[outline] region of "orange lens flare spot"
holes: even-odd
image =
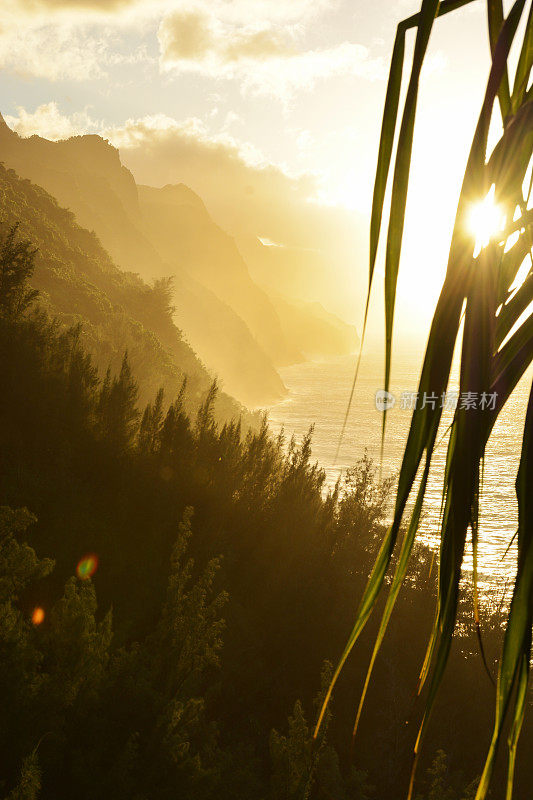
[[[44,620],[45,616],[45,610],[41,607],[37,607],[33,610],[32,617],[32,621],[33,625],[37,626],[41,624]]]
[[[81,580],[86,580],[92,577],[95,573],[98,567],[98,556],[91,554],[83,557],[78,564],[76,570],[77,575]]]

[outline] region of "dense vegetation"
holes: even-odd
[[[395,797],[408,776],[415,715],[409,677],[423,656],[424,632],[431,627],[431,604],[435,591],[428,554],[420,547],[416,566],[400,598],[394,635],[384,644],[361,740],[353,756],[347,751],[356,695],[365,667],[357,661],[347,670],[319,742],[312,743],[312,726],[332,670],[326,661],[337,658],[382,531],[390,485],[377,482],[372,464],[365,457],[333,492],[324,493],[324,474],[311,459],[311,434],[299,445],[272,437],[265,422],[259,430],[243,430],[238,419],[218,425],[213,417],[218,395],[213,383],[193,417],[187,412],[187,384],[174,396],[158,391],[140,414],[137,387],[127,355],[100,380],[78,326],[68,327],[47,315],[30,285],[36,253],[14,230],[3,227],[0,242],[0,450],[2,454],[0,530],[0,796],[14,800],[85,798],[155,800],[173,798],[358,800]],[[493,691],[467,632],[451,659],[449,676],[429,739],[427,773],[420,781],[420,800],[466,800],[471,796],[488,716],[469,721],[467,709],[473,699],[488,700]],[[487,620],[486,648],[489,665],[500,640],[497,617]],[[532,779],[526,763],[518,781]]]
[[[91,354],[101,374],[109,366],[118,371],[124,352],[127,348],[132,367],[140,382],[141,400],[149,399],[162,385],[170,395],[177,394],[184,376],[188,377],[187,411],[195,411],[213,379],[173,321],[173,292],[171,279],[161,279],[148,286],[136,275],[119,269],[102,246],[96,235],[78,225],[72,212],[59,206],[56,200],[43,189],[0,164],[0,186],[1,222],[8,227],[18,223],[21,236],[29,236],[37,249],[32,285],[40,291],[40,305],[69,327],[82,322],[80,333],[82,344]],[[217,409],[218,419],[229,418],[245,411],[226,394],[221,394]]]

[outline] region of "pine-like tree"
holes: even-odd
[[[122,362],[120,373],[111,380],[108,372],[99,395],[99,411],[103,437],[117,453],[127,451],[132,447],[137,429],[137,423],[139,414],[137,407],[138,388],[132,374],[127,352],[125,352]]]
[[[36,251],[27,240],[18,240],[18,225],[14,225],[5,232],[0,226],[0,317],[16,318],[25,312],[30,306],[38,295],[38,291],[30,288],[27,283],[34,271],[34,260]]]

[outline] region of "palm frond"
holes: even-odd
[[[428,682],[424,713],[413,755],[415,768],[434,702],[445,670],[455,628],[467,533],[471,529],[475,556],[477,551],[478,506],[485,448],[502,408],[533,360],[533,314],[527,314],[533,300],[532,213],[528,208],[529,192],[524,191],[533,152],[533,97],[529,84],[533,61],[533,21],[530,7],[513,81],[509,77],[510,54],[527,1],[516,0],[505,19],[501,0],[487,0],[487,13],[492,63],[458,201],[445,278],[434,313],[419,382],[419,394],[443,395],[448,387],[454,350],[462,331],[459,393],[493,398],[491,402],[475,409],[457,406],[451,430],[443,479],[443,505],[440,532],[438,599],[434,624],[420,678],[420,686]],[[365,326],[377,256],[396,130],[405,53],[405,32],[416,27],[415,47],[394,162],[385,262],[385,390],[389,387],[395,304],[420,76],[432,29],[438,18],[467,4],[423,0],[420,12],[399,24],[395,41],[382,125],[370,228],[369,286],[365,314]],[[384,583],[417,479],[419,484],[376,639],[356,718],[355,735],[373,668],[401,586],[406,576],[417,533],[442,412],[438,404],[422,404],[414,410],[400,471],[393,516],[357,610],[355,622],[325,698],[315,733],[319,730],[334,684],[373,610]],[[511,704],[513,717],[509,746],[508,799],[511,795],[516,748],[525,706],[533,606],[533,510],[527,487],[533,485],[533,411],[529,400],[517,486],[519,510],[519,565],[499,673],[495,730],[476,800],[486,798],[504,719]],[[472,204],[486,196],[490,188],[507,219],[502,231],[477,253],[467,221]],[[504,125],[501,138],[488,158],[487,141],[497,99]],[[528,256],[532,266],[523,274]],[[525,278],[516,286],[517,275]],[[414,786],[414,768],[409,795]]]

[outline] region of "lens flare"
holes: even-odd
[[[473,205],[470,211],[469,222],[469,228],[476,240],[474,257],[477,257],[483,248],[487,246],[491,240],[501,232],[505,224],[505,215],[502,209],[495,201],[495,187],[493,185],[486,196],[483,200]]]
[[[76,570],[77,576],[82,580],[86,580],[92,577],[95,573],[98,567],[98,557],[94,554],[88,554],[81,559],[78,564]]]
[[[37,626],[41,624],[44,620],[45,616],[45,610],[41,607],[37,607],[33,610],[32,617],[32,621],[33,625]]]

